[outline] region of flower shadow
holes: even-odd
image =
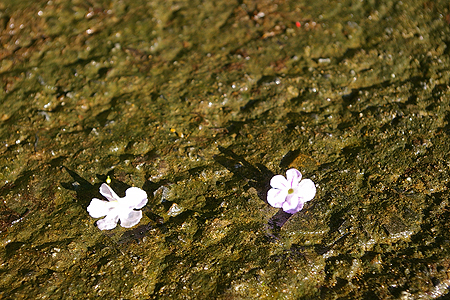
[[[98,191],[101,183],[93,184],[83,178],[74,171],[64,166],[61,167],[72,177],[72,182],[60,182],[62,187],[68,190],[74,191],[76,194],[76,202],[80,204],[82,208],[86,210],[92,198],[98,197],[99,192]],[[106,179],[107,175],[96,175],[103,183]]]
[[[236,176],[241,178],[247,180],[249,187],[255,188],[260,199],[267,203],[267,192],[270,188],[269,181],[274,174],[263,165],[262,164],[258,164],[255,166],[246,161],[244,158],[234,153],[233,151],[223,147],[219,146],[218,148],[221,154],[214,157],[215,161],[223,166],[231,172]]]

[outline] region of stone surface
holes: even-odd
[[[5,1],[0,4],[0,206],[0,295],[2,299],[89,299],[98,297],[116,299],[436,299],[448,294],[450,255],[450,205],[448,201],[450,88],[449,80],[450,8],[447,1],[339,1],[332,4],[328,1],[33,1]],[[142,221],[134,228],[100,232],[85,209],[108,175],[120,197],[130,185],[143,188],[150,197]],[[283,173],[293,166],[317,184],[317,196],[295,215],[289,216],[267,205],[265,197],[271,176]]]

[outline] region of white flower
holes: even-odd
[[[288,213],[293,214],[299,211],[303,208],[304,203],[313,199],[316,193],[316,188],[312,180],[308,179],[302,180],[302,174],[297,170],[293,168],[286,171],[286,178],[281,175],[277,175],[272,178],[270,182],[271,188],[267,194],[267,200],[270,205],[277,208],[281,208]]]
[[[92,218],[97,218],[107,216],[97,222],[97,225],[100,230],[110,230],[115,228],[119,219],[122,227],[129,228],[139,223],[139,222],[142,217],[142,211],[133,210],[143,208],[147,203],[147,195],[145,191],[136,187],[131,187],[126,190],[126,194],[124,198],[120,198],[111,188],[108,184],[103,183],[100,187],[100,192],[108,201],[101,200],[96,198],[92,198],[90,205],[86,208]]]

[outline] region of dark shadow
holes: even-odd
[[[272,218],[268,221],[268,225],[272,228],[281,228],[289,219],[292,215],[292,214],[287,213],[280,209],[275,215],[271,217]]]
[[[214,156],[214,160],[226,168],[235,175],[243,179],[247,180],[249,187],[255,188],[260,199],[267,203],[267,192],[270,188],[269,181],[275,175],[262,164],[258,164],[255,166],[249,163],[242,157],[236,154],[232,151],[226,148],[219,146],[218,148],[221,153],[222,154]]]
[[[118,244],[127,244],[133,242],[138,242],[144,237],[147,235],[147,232],[154,228],[151,223],[153,222],[149,222],[148,224],[139,226],[133,229],[129,230],[122,234],[118,240]]]
[[[9,242],[5,247],[5,253],[6,257],[10,257],[22,247],[25,243],[19,242]]]
[[[289,165],[298,157],[300,153],[300,149],[296,149],[298,150],[290,150],[282,159],[280,163],[280,167],[284,169],[288,168]]]
[[[75,191],[76,193],[76,200],[85,210],[90,202],[92,198],[99,198],[100,196],[99,191],[100,183],[93,185],[91,183],[80,176],[75,172],[64,166],[60,167],[67,171],[68,174],[72,177],[73,181],[71,182],[62,182],[60,183],[62,187],[68,190]],[[104,180],[106,180],[106,176],[104,176]]]

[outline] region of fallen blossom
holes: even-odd
[[[108,201],[93,198],[87,209],[91,217],[95,218],[106,217],[97,221],[97,227],[101,230],[110,230],[116,227],[118,221],[120,218],[120,223],[122,227],[129,228],[134,226],[139,223],[142,217],[142,211],[134,209],[140,209],[147,204],[147,195],[145,191],[136,187],[131,187],[126,190],[125,197],[121,198],[116,194],[108,184],[104,183],[100,186],[100,192]]]
[[[273,177],[270,182],[271,188],[267,194],[267,200],[270,205],[277,208],[281,208],[286,212],[292,214],[302,210],[304,203],[313,199],[316,193],[316,188],[313,181],[309,179],[303,179],[301,174],[296,168],[292,168],[286,171],[286,177],[279,175]]]

